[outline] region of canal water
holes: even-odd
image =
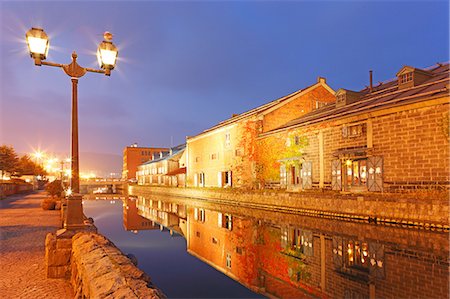
[[[155,284],[170,298],[253,298],[266,297],[293,298],[310,298],[327,296],[333,298],[449,298],[449,232],[413,229],[396,226],[384,226],[360,222],[349,222],[284,213],[221,205],[202,200],[162,197],[143,197],[139,196],[124,199],[84,200],[84,212],[89,217],[93,217],[99,231],[115,243],[125,254],[132,253],[138,258],[138,267],[148,273]]]

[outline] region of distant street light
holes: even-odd
[[[47,57],[49,49],[49,38],[42,28],[33,28],[26,33],[26,39],[31,58],[33,58],[35,65],[39,66],[44,65],[62,68],[67,75],[71,77],[72,87],[72,111],[71,134],[71,172],[70,185],[71,195],[68,197],[66,218],[64,224],[65,228],[79,228],[83,226],[83,210],[81,200],[82,196],[79,193],[79,158],[78,135],[78,111],[77,90],[78,78],[84,76],[87,72],[102,73],[109,76],[114,68],[118,57],[118,51],[112,42],[112,34],[105,31],[104,40],[100,44],[97,50],[97,57],[101,70],[81,67],[76,61],[77,55],[74,50],[72,54],[72,62],[69,64],[62,64],[44,61]]]

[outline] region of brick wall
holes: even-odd
[[[399,112],[374,119],[373,126],[374,154],[384,156],[384,179],[388,189],[404,189],[410,187],[440,183],[444,185],[448,185],[450,172],[449,165],[449,142],[443,131],[443,118],[448,117],[449,105],[447,104]]]
[[[335,98],[334,95],[321,85],[314,88],[301,96],[294,97],[291,101],[280,106],[266,114],[257,114],[235,122],[227,126],[221,127],[201,135],[188,139],[187,143],[188,157],[187,182],[188,186],[194,186],[194,176],[201,172],[205,173],[205,187],[218,187],[218,172],[232,170],[233,172],[232,182],[234,187],[245,187],[247,188],[256,186],[256,173],[258,172],[257,159],[257,148],[256,137],[262,131],[270,130],[280,126],[314,109],[317,100],[324,103],[334,102]],[[225,145],[225,134],[230,134],[232,143],[228,146]],[[218,155],[215,159],[211,159],[212,154]]]
[[[385,192],[438,189],[445,190],[450,187],[449,146],[448,136],[444,133],[445,119],[448,119],[449,103],[432,105],[424,102],[422,106],[407,106],[400,108],[385,109],[376,115],[363,114],[345,119],[337,120],[295,129],[290,129],[257,139],[258,162],[264,170],[257,178],[261,181],[274,180],[273,172],[279,172],[279,159],[286,150],[285,140],[289,134],[296,134],[307,137],[308,145],[303,150],[303,157],[305,161],[312,161],[312,173],[313,187],[318,187],[320,179],[319,140],[319,132],[323,133],[324,155],[323,169],[324,173],[324,188],[331,188],[331,165],[333,160],[340,159],[343,164],[346,159],[353,159],[352,154],[338,154],[340,150],[365,147],[369,147],[360,158],[371,156],[383,156],[383,188]],[[361,126],[363,132],[356,136],[344,136],[342,128],[357,124]],[[372,149],[368,143],[368,121],[372,122]],[[344,176],[344,163],[342,171]]]
[[[129,179],[136,178],[136,171],[138,170],[138,166],[143,163],[147,161],[152,159],[152,154],[154,154],[157,159],[161,151],[168,151],[168,148],[152,148],[130,147],[126,147],[123,152],[123,179]]]
[[[295,99],[286,104],[279,108],[269,113],[264,116],[263,125],[263,131],[266,132],[274,129],[315,109],[316,101],[319,101],[323,103],[331,103],[335,101],[335,96],[322,86],[318,85],[318,86],[306,93],[300,96],[295,97]]]

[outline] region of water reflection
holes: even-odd
[[[447,298],[449,290],[448,232],[437,232],[315,218],[269,211],[255,210],[219,205],[192,199],[164,199],[160,197],[138,197],[124,200],[124,227],[129,230],[154,229],[167,229],[171,234],[183,236],[186,240],[187,252],[259,294],[284,298],[322,297],[347,298]]]

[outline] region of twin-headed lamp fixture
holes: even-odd
[[[42,65],[42,61],[46,59],[48,54],[49,48],[49,40],[48,36],[43,29],[32,27],[26,34],[26,39],[30,55],[35,61],[35,65]],[[100,67],[104,70],[106,75],[110,75],[110,71],[114,69],[117,60],[118,54],[118,50],[116,46],[112,43],[112,34],[108,32],[105,32],[104,39],[100,44],[97,50],[97,59]]]

